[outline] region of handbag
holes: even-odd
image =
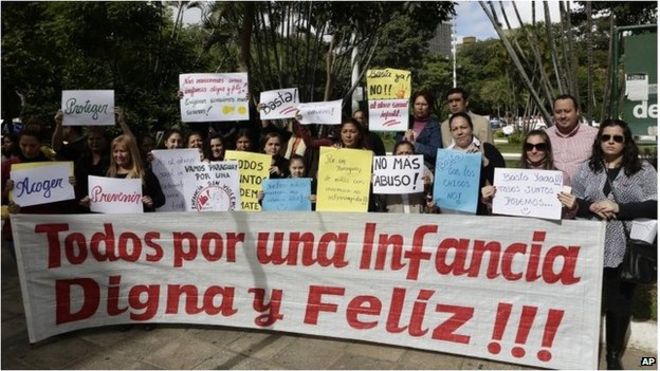
[[[657,237],[653,244],[647,242],[643,240],[633,239],[630,238],[630,232],[623,221],[620,221],[623,227],[626,240],[626,248],[622,262],[619,268],[619,276],[622,281],[638,284],[649,284],[657,282]],[[607,178],[615,202],[619,203],[616,196],[612,183],[608,176]]]

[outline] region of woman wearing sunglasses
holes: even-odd
[[[605,237],[602,310],[606,316],[606,358],[608,369],[622,369],[621,356],[624,350],[625,338],[631,315],[635,284],[622,281],[619,277],[619,268],[622,262],[626,246],[626,238],[623,223],[629,231],[635,218],[657,219],[657,172],[648,162],[640,160],[638,148],[633,139],[630,129],[624,121],[608,119],[601,123],[597,137],[592,148],[592,158],[580,166],[574,180],[573,193],[577,198],[578,208],[578,216],[590,219],[607,221]]]
[[[526,135],[522,151],[520,167],[524,169],[559,170],[554,167],[553,154],[550,139],[544,130],[532,130]],[[563,207],[563,218],[570,219],[574,217],[577,210],[577,205],[575,196],[571,195],[570,193],[560,192],[558,198]],[[490,206],[496,191],[495,187],[490,184],[482,188],[482,202]],[[567,173],[562,171],[563,179],[563,185],[569,186],[569,177]]]

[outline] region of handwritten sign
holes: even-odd
[[[475,214],[480,191],[479,186],[481,167],[481,153],[465,153],[457,151],[444,149],[438,149],[437,155],[434,188],[433,194],[435,203],[442,209],[446,209]]]
[[[369,129],[372,131],[404,131],[408,128],[409,110],[408,99],[394,100],[369,100]]]
[[[11,165],[10,178],[14,183],[14,187],[9,196],[16,204],[22,207],[73,199],[75,198],[75,194],[73,186],[69,183],[69,177],[73,175],[73,162],[33,162],[35,163],[15,164]]]
[[[183,97],[180,101],[181,117],[183,122],[235,121],[240,120],[249,120],[248,81],[248,73],[222,73],[218,74],[179,74],[179,83],[180,89],[183,93]]]
[[[496,191],[493,201],[493,213],[498,214],[541,218],[546,219],[560,220],[562,206],[556,195],[561,192],[563,181],[563,175],[561,171],[525,169],[515,169],[495,168],[494,183]]]
[[[200,161],[196,163],[184,165],[184,194],[186,207],[186,211],[229,211],[240,210],[240,199],[239,170],[237,161],[228,161],[207,163]]]
[[[142,192],[142,183],[140,179],[121,179],[105,177],[91,176],[88,176],[88,188],[90,200],[90,210],[94,212],[108,214],[143,213]]]
[[[114,90],[64,90],[62,93],[61,109],[63,113],[63,126],[110,126],[115,125],[114,102]]]
[[[263,189],[264,197],[261,208],[265,211],[311,211],[311,203],[310,199],[311,191],[311,178],[296,178],[294,179],[265,179],[263,183]]]
[[[226,151],[225,156],[225,160],[238,160],[240,179],[240,194],[241,210],[246,211],[257,211],[261,210],[258,200],[258,193],[262,188],[262,184],[263,180],[267,179],[269,175],[269,170],[273,161],[270,155],[240,151]]]
[[[373,193],[378,194],[406,194],[424,192],[423,176],[424,166],[423,155],[407,155],[405,156],[375,156],[373,159]]]
[[[303,117],[298,121],[302,124],[331,124],[333,125],[341,123],[342,100],[337,100],[333,101],[323,102],[301,103],[298,104],[299,114]]]
[[[367,73],[367,87],[369,100],[390,99],[409,99],[411,95],[411,72],[406,70],[388,69],[368,70]]]
[[[316,211],[349,211],[366,212],[368,209],[369,193],[373,152],[368,150],[340,149],[329,147],[320,147],[320,154],[318,176],[317,203]]]
[[[165,204],[161,207],[156,211],[186,211],[186,206],[184,192],[184,182],[183,180],[185,172],[183,167],[200,161],[200,157],[198,149],[172,149],[170,150],[151,150],[154,159],[151,164],[153,173],[157,176],[166,200]]]
[[[291,88],[289,89],[274,90],[261,92],[260,97],[260,104],[264,104],[260,111],[260,117],[262,120],[291,118],[295,117],[298,101],[298,88]]]

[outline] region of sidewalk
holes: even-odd
[[[16,267],[8,253],[2,248],[2,324],[1,331],[2,369],[529,369],[529,367],[428,351],[354,341],[276,332],[213,326],[161,325],[149,333],[140,326],[136,326],[125,332],[120,332],[118,326],[81,330],[51,338],[34,345],[29,345]],[[623,362],[630,369],[657,369],[657,365],[653,367],[640,367],[641,356],[657,356],[656,343],[650,344],[652,336],[647,339],[634,334],[652,331],[657,335],[654,323],[633,324],[632,335]],[[605,366],[601,356],[601,370]]]

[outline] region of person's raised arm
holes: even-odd
[[[59,109],[54,118],[55,124],[55,128],[51,140],[51,147],[55,152],[59,152],[63,144],[63,129],[62,125],[63,119],[63,112]]]

